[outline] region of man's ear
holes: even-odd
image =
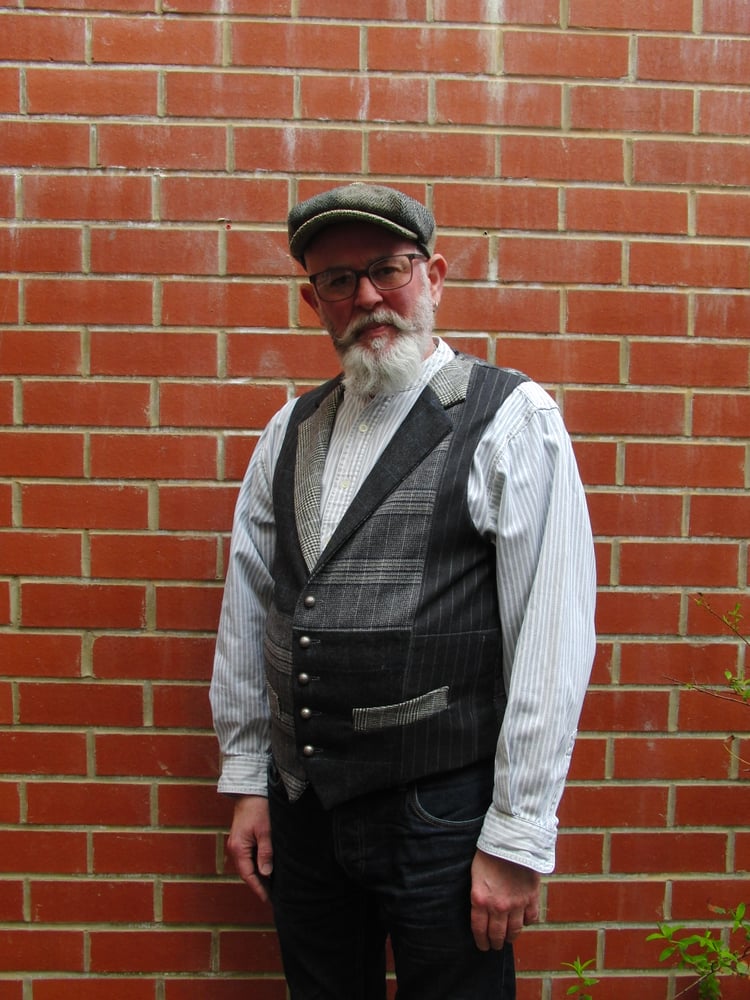
[[[317,297],[313,284],[307,283],[301,286],[301,295],[304,301],[315,311],[316,315],[320,316]]]
[[[435,254],[430,259],[427,265],[428,278],[432,289],[433,301],[435,305],[439,304],[442,293],[443,286],[447,271],[447,263],[444,257],[440,254]]]

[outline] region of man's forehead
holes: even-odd
[[[309,273],[336,266],[363,266],[379,257],[399,253],[405,253],[414,251],[416,243],[395,234],[378,225],[361,222],[338,223],[325,228],[315,237],[306,250],[305,261]]]

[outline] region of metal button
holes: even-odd
[[[299,640],[299,646],[304,649],[309,648],[311,644],[311,640],[309,636],[302,636]]]
[[[312,595],[307,595],[304,599],[304,606],[307,608],[313,608],[316,603],[316,598]]]
[[[314,747],[310,745],[306,745],[302,747],[302,752],[304,756],[309,757],[313,756],[314,752]]]
[[[308,707],[303,707],[300,711],[300,717],[306,720],[312,717],[312,710]]]
[[[306,672],[300,672],[297,677],[298,683],[301,685],[307,685],[310,681],[310,677]]]

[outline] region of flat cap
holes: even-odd
[[[424,205],[400,191],[389,187],[358,182],[328,190],[296,205],[288,215],[288,231],[290,252],[300,263],[304,263],[304,253],[311,240],[323,229],[333,224],[345,222],[365,222],[381,226],[420,245],[431,257],[436,237],[434,216]]]

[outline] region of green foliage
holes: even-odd
[[[734,949],[707,929],[704,933],[689,933],[678,937],[684,929],[684,925],[674,925],[658,924],[658,931],[648,936],[646,941],[660,941],[666,944],[659,956],[660,962],[676,958],[678,967],[691,971],[697,976],[698,995],[701,1000],[721,1000],[722,994],[719,976],[728,975],[750,979],[750,967],[747,960],[750,955],[750,921],[745,919],[746,907],[742,902],[734,911],[712,906],[714,912],[731,917],[731,933],[744,933],[744,944]]]
[[[592,1000],[591,994],[583,991],[596,984],[600,981],[587,975],[586,970],[594,963],[593,958],[581,964],[580,958],[576,958],[573,963],[562,963],[566,967],[572,969],[578,978],[578,982],[569,987],[566,991],[566,995],[571,996],[576,996],[581,1000]]]

